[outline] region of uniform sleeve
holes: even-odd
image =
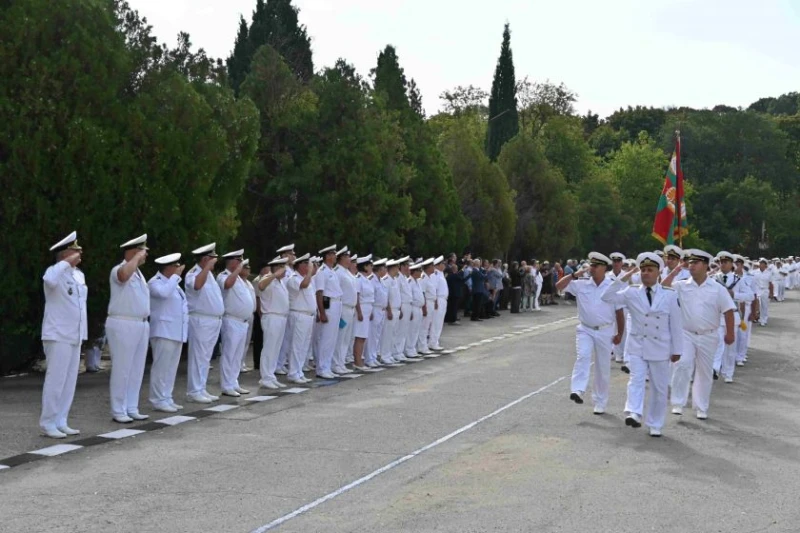
[[[148,283],[148,285],[151,297],[165,299],[173,293],[177,287],[181,279],[177,274],[173,274],[169,279],[161,279],[154,277]]]
[[[581,282],[573,279],[566,287],[564,290],[564,292],[572,295],[577,297],[580,291],[579,285]]]
[[[734,299],[744,302],[749,302],[753,301],[754,297],[753,291],[749,289],[748,285],[745,279],[743,277],[736,285],[734,288]]]
[[[119,269],[122,265],[118,265],[114,267],[113,267],[111,271],[110,278],[110,282],[115,284],[118,285],[124,285],[125,282],[120,281],[118,277],[117,273]]]
[[[69,263],[66,261],[60,261],[47,269],[43,277],[43,281],[45,286],[52,289],[56,287],[62,274],[70,267]]]
[[[628,293],[630,287],[626,283],[619,280],[616,280],[608,286],[602,294],[601,297],[602,301],[620,306],[624,306],[626,302]],[[572,285],[571,282],[568,287]]]
[[[669,319],[671,346],[671,350],[670,355],[675,354],[682,355],[683,345],[683,339],[682,316],[681,310],[678,301],[677,293],[674,292],[670,300]]]
[[[734,303],[727,290],[719,284],[716,284],[718,288],[718,294],[717,303],[720,313],[724,314],[725,312],[730,311],[735,309]]]
[[[325,270],[318,270],[316,274],[313,276],[313,280],[315,288],[315,292],[324,291],[325,287]]]
[[[223,271],[216,277],[216,281],[220,288],[220,290],[224,292],[225,290],[224,284],[228,276],[227,271]]]

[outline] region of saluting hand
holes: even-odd
[[[218,259],[211,257],[207,262],[203,268],[204,270],[208,271],[213,270],[213,269],[216,264]]]
[[[82,260],[81,253],[77,252],[67,257],[63,260],[69,263],[68,264],[73,267],[77,266],[81,261]]]
[[[183,273],[185,269],[185,264],[182,264],[177,267],[176,273],[179,277],[182,276]]]
[[[147,250],[139,250],[135,255],[133,259],[138,264],[136,265],[141,265],[145,262],[147,254]]]

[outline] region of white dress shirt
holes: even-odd
[[[323,264],[314,276],[314,284],[317,291],[322,291],[324,297],[340,299],[342,298],[342,289],[340,285],[339,279],[334,270],[327,265]]]
[[[564,291],[576,297],[580,323],[594,329],[606,327],[616,323],[616,310],[621,309],[621,306],[603,301],[601,297],[607,287],[611,285],[612,281],[606,277],[598,286],[592,278],[578,279],[572,279]]]
[[[205,284],[197,291],[194,287],[196,277],[203,271],[199,265],[195,265],[185,276],[185,291],[190,315],[193,313],[221,318],[225,312],[225,308],[221,291],[218,284],[214,280],[213,272],[209,272]]]
[[[151,313],[150,320],[150,338],[162,338],[180,342],[186,342],[188,331],[188,306],[184,291],[180,286],[181,277],[174,273],[169,279],[159,272],[148,281],[150,296]]]
[[[62,342],[77,345],[88,338],[86,303],[88,295],[88,288],[85,282],[85,277],[82,272],[65,261],[60,261],[48,268],[43,276],[43,284],[45,299],[45,306],[42,327],[42,340]]]
[[[129,279],[125,282],[120,281],[118,277],[118,270],[128,262],[124,261],[110,270],[110,298],[108,312],[108,317],[144,319],[150,316],[150,292],[141,270],[136,269]]]
[[[309,284],[306,288],[301,288],[304,278],[298,274],[293,276],[287,281],[286,285],[288,292],[290,310],[308,314],[312,314],[317,311],[316,296],[315,297],[316,289],[314,283],[314,278],[312,278]]]
[[[334,269],[335,272],[338,277],[339,283],[342,293],[342,305],[352,307],[356,306],[359,291],[360,289],[360,284],[350,272],[349,270],[338,264]]]
[[[721,317],[725,312],[734,310],[735,306],[726,288],[709,276],[700,286],[692,278],[673,283],[673,287],[677,290],[682,313],[683,326],[684,330],[699,334],[716,331],[720,324]]]
[[[286,286],[277,280],[273,280],[261,293],[260,300],[262,314],[271,314],[287,315],[290,309],[289,298],[289,294]]]
[[[225,311],[225,315],[241,320],[248,320],[252,314],[255,306],[254,299],[246,284],[247,282],[237,275],[234,283],[229,289],[225,289],[224,286],[227,279],[234,274],[226,269],[218,275],[216,280],[223,295],[223,300]]]

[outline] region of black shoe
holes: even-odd
[[[627,374],[630,374],[630,369],[626,366],[628,365],[623,364],[620,369],[623,372]]]
[[[719,378],[719,376],[716,370],[715,372],[714,370],[713,375],[713,380],[718,380]]]
[[[636,421],[632,416],[628,416],[630,417],[626,417],[625,422],[626,426],[631,426],[629,427],[637,428],[641,427],[641,423]]]
[[[584,402],[583,398],[577,393],[574,392],[570,394],[570,400],[574,401],[577,404],[583,404]]]

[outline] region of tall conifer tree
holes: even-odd
[[[518,132],[519,127],[518,118],[515,72],[510,44],[510,28],[507,22],[504,29],[501,51],[495,71],[489,104],[489,121],[486,139],[486,153],[493,162],[498,158],[504,144],[514,137]]]

